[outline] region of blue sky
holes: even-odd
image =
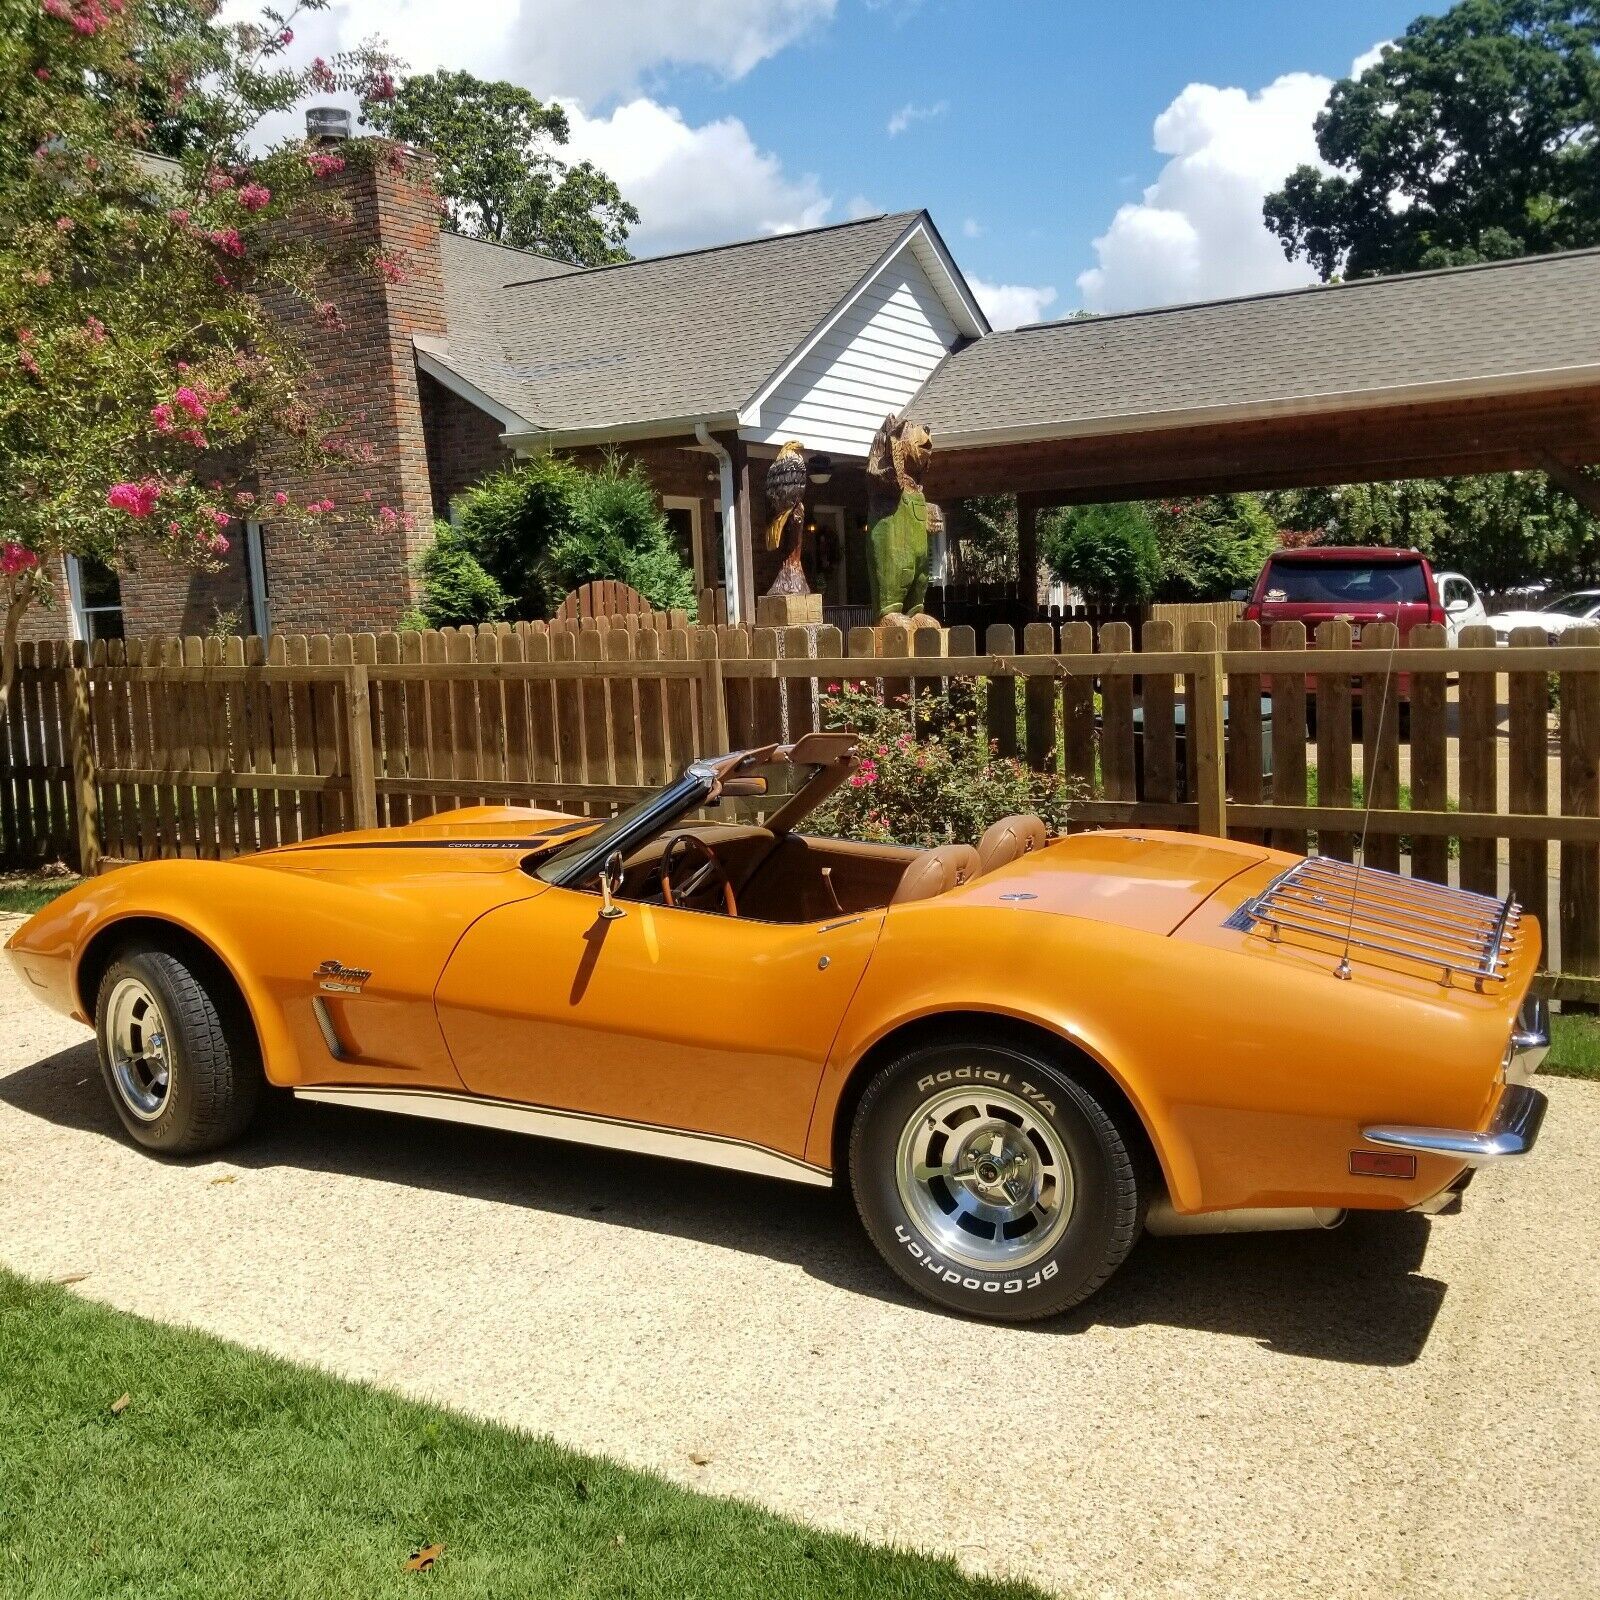
[[[1107,310],[1286,286],[1310,275],[1286,262],[1259,225],[1259,195],[1313,150],[1309,125],[1332,80],[1416,15],[1418,1],[1346,0],[1323,6],[1240,0],[988,0],[397,0],[341,0],[299,29],[306,48],[323,49],[380,32],[418,69],[445,64],[514,80],[570,106],[576,151],[609,168],[645,215],[635,244],[642,254],[842,219],[860,211],[928,207],[999,322],[1063,315],[1081,305]]]

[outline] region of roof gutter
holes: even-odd
[[[531,428],[509,430],[501,435],[501,442],[518,454],[540,454],[559,449],[577,449],[608,444],[697,435],[701,425],[732,431],[738,427],[737,414],[732,411],[708,416],[702,413],[582,429],[545,429]]]
[[[1496,397],[1600,385],[1600,362],[1567,367],[1373,389],[1338,391],[1247,403],[1099,416],[1076,421],[1053,421],[967,430],[935,429],[940,452],[1005,445],[1078,439],[1277,418],[1312,417],[1367,409],[1378,410],[1463,399]],[[914,420],[921,420],[914,401],[907,411]]]
[[[725,446],[711,433],[707,420],[701,419],[694,424],[694,436],[719,462],[721,517],[727,615],[730,624],[744,623],[740,556],[736,489],[732,456]]]

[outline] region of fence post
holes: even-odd
[[[1194,679],[1195,690],[1191,730],[1195,755],[1196,798],[1198,802],[1198,831],[1202,836],[1227,837],[1226,791],[1224,679],[1215,623],[1203,622],[1191,625],[1195,644],[1199,646]]]
[[[68,672],[69,734],[72,769],[71,785],[73,797],[79,870],[85,878],[96,875],[100,869],[99,815],[93,753],[90,735],[89,682],[85,656],[86,646],[81,642],[73,642]]]
[[[375,784],[375,765],[372,734],[369,674],[364,662],[347,666],[345,676],[347,725],[353,826],[357,830],[374,829],[379,825]]]
[[[705,719],[703,736],[708,746],[697,755],[721,754],[728,750],[730,738],[725,687],[720,654],[712,653],[703,658],[702,695],[702,713]]]

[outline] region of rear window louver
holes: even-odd
[[[1295,864],[1235,912],[1227,924],[1278,942],[1303,945],[1350,960],[1428,971],[1445,984],[1464,983],[1480,989],[1505,981],[1518,942],[1521,912],[1514,899],[1503,900],[1371,868],[1319,857]]]

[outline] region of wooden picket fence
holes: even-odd
[[[1370,625],[1358,649],[1346,623],[1323,624],[1310,651],[1301,625],[1279,625],[1265,641],[1257,624],[1145,622],[1138,644],[1128,624],[1031,623],[1019,641],[1010,628],[935,630],[686,627],[627,617],[404,634],[143,641],[24,645],[11,713],[0,733],[0,829],[8,862],[132,860],[175,855],[219,858],[349,828],[404,823],[459,804],[511,800],[602,815],[651,791],[697,754],[796,737],[821,722],[827,690],[848,680],[894,698],[912,687],[973,682],[997,752],[1078,780],[1075,824],[1173,827],[1350,859],[1365,828],[1368,863],[1489,893],[1509,891],[1545,922],[1555,910],[1563,973],[1600,981],[1600,630],[1585,629],[1550,647],[1539,629],[1498,650],[1488,629],[1469,629],[1456,649],[1432,626],[1391,651],[1387,625]],[[1551,906],[1552,849],[1558,850],[1559,903]],[[1371,808],[1355,803],[1358,766]]]

